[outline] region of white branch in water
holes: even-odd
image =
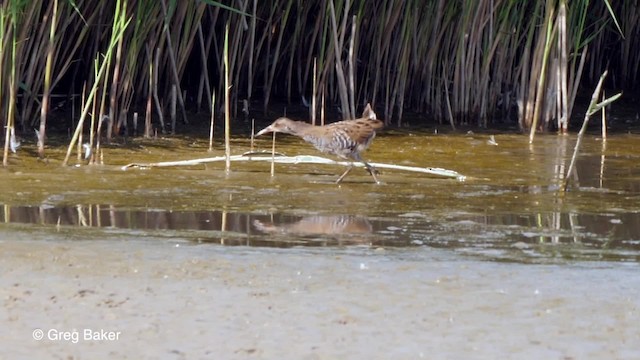
[[[341,161],[336,161],[323,157],[308,155],[300,155],[291,157],[287,156],[281,156],[272,158],[270,153],[259,154],[251,153],[252,154],[234,155],[230,157],[231,161],[273,161],[277,163],[282,163],[297,164],[302,163],[329,164],[347,166],[351,165],[351,162]],[[460,181],[465,181],[467,177],[454,171],[440,168],[406,166],[381,163],[370,163],[373,167],[398,170],[424,173],[441,176],[455,178]],[[123,170],[134,167],[139,168],[186,166],[190,166],[213,162],[226,161],[226,156],[213,157],[187,160],[150,163],[132,163],[122,167]],[[352,162],[355,167],[364,167],[364,164],[359,162]]]

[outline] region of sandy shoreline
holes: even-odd
[[[391,358],[526,358],[535,359],[640,358],[640,282],[637,264],[611,263],[580,263],[560,265],[528,265],[480,261],[452,251],[425,247],[405,249],[371,249],[364,246],[346,248],[284,249],[233,247],[159,239],[62,240],[39,234],[25,240],[25,233],[0,230],[2,319],[4,324],[0,331],[1,358],[61,358],[66,359],[127,358],[132,359],[155,358],[195,359],[202,358],[328,359]],[[120,333],[117,340],[84,339],[85,330],[92,334]],[[33,340],[36,329],[42,330],[43,340]]]

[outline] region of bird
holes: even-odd
[[[253,226],[261,232],[270,233],[293,234],[333,235],[350,234],[368,234],[372,232],[372,226],[368,219],[360,216],[344,215],[315,215],[302,218],[298,221],[290,223],[275,223],[263,222],[257,219],[253,221]]]
[[[363,163],[367,170],[372,176],[376,184],[381,184],[376,175],[378,171],[361,157],[361,153],[369,147],[376,135],[376,131],[384,127],[384,122],[378,119],[370,104],[366,105],[361,118],[341,121],[321,126],[317,126],[301,121],[297,121],[284,117],[278,118],[270,125],[258,132],[256,137],[269,132],[279,132],[294,135],[313,145],[320,152],[334,155],[342,159],[352,161],[345,172],[337,179],[336,184],[340,183],[352,169],[354,161]]]

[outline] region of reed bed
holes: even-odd
[[[497,123],[512,123],[533,136],[536,131],[554,129],[565,133],[570,125],[574,104],[581,86],[595,84],[605,69],[611,74],[605,86],[634,91],[640,75],[640,9],[636,1],[576,0],[517,1],[513,0],[448,0],[367,1],[363,0],[273,1],[244,0],[228,1],[127,0],[111,1],[88,0],[12,1],[0,4],[0,115],[5,131],[4,164],[9,153],[11,132],[16,128],[23,138],[32,139],[36,128],[39,156],[45,157],[46,133],[50,128],[71,129],[82,121],[73,117],[86,111],[93,125],[78,128],[91,139],[98,134],[107,140],[129,131],[134,112],[145,115],[145,137],[155,132],[176,131],[190,120],[187,112],[208,111],[230,117],[231,124],[239,119],[240,106],[246,115],[259,109],[266,115],[274,103],[311,104],[310,117],[315,119],[318,111],[324,116],[324,105],[349,119],[367,102],[375,103],[388,123],[406,125],[405,113],[421,114],[412,118],[411,125],[426,125],[432,122],[489,127]],[[168,129],[163,116],[170,110],[172,88],[175,92],[181,122]],[[213,109],[213,93],[225,94],[224,109]],[[54,116],[56,108],[64,108],[66,116]]]

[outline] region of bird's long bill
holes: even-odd
[[[270,132],[274,131],[271,125],[265,128],[260,131],[255,135],[256,137],[264,134]]]

